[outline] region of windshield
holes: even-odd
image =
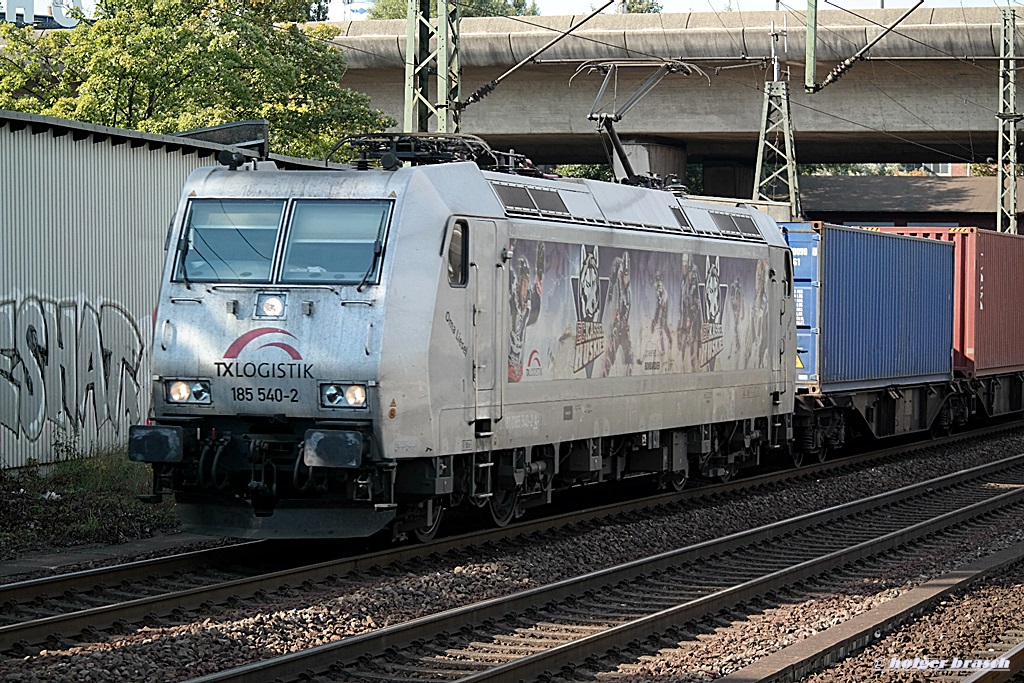
[[[390,215],[391,202],[386,200],[297,200],[294,205],[281,276],[281,282],[300,283],[326,282],[331,283],[357,283],[375,281],[378,264],[376,243],[383,240],[383,233]]]
[[[205,200],[194,200],[190,204],[185,233],[175,279],[202,282],[270,282],[275,246],[285,201]]]
[[[293,200],[288,222],[286,243],[278,281],[292,283],[362,284],[376,282],[384,233],[390,219],[392,202],[388,200],[307,200]],[[180,246],[174,280],[181,282],[269,283],[274,281],[276,247],[287,200],[230,200],[196,199],[189,203],[185,233]]]

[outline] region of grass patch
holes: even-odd
[[[76,455],[46,467],[32,466],[11,470],[0,470],[0,560],[14,558],[31,551],[87,544],[111,544],[152,536],[155,532],[176,530],[179,525],[170,500],[158,505],[144,504],[135,499],[136,494],[149,492],[151,477],[150,466],[128,461],[126,449],[107,449],[87,457]]]

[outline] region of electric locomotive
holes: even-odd
[[[282,172],[268,162],[197,169],[187,181],[172,227],[154,324],[152,416],[148,424],[131,428],[130,458],[153,464],[154,497],[173,492],[185,529],[247,537],[363,537],[385,530],[426,540],[436,532],[445,508],[479,508],[493,524],[505,525],[531,506],[550,502],[553,490],[578,484],[650,475],[664,486],[682,487],[691,471],[723,478],[773,452],[784,452],[793,439],[795,352],[792,257],[777,223],[754,208],[700,203],[665,190],[483,170],[473,161],[406,166],[385,157],[386,168]]]

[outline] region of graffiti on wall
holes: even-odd
[[[7,429],[17,440],[38,441],[47,423],[76,434],[87,428],[99,429],[108,423],[118,435],[123,425],[138,423],[145,407],[139,390],[143,381],[145,338],[140,325],[124,307],[112,302],[92,303],[74,300],[53,300],[41,297],[29,296],[0,301],[0,433]]]
[[[528,240],[513,240],[510,246],[517,259],[509,280],[510,326],[508,364],[508,382],[522,382],[540,378],[560,379],[709,372],[766,368],[768,363],[767,296],[769,278],[767,259],[737,258],[712,254],[674,253]]]

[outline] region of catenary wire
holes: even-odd
[[[818,109],[810,105],[791,101],[791,105],[859,127],[893,138],[910,145],[918,147],[943,156],[949,156],[969,163],[971,160],[951,155],[933,147],[875,127],[849,119],[833,113]],[[633,49],[628,49],[618,45],[587,36],[575,35],[576,38],[615,49],[624,50],[643,56],[661,60],[660,56]],[[509,16],[502,17],[544,30],[558,32],[558,29],[528,21],[518,16]],[[319,41],[379,57],[380,55],[371,51],[354,48],[330,40],[309,36],[311,38]],[[761,87],[752,86],[732,78],[718,74],[723,78],[745,88],[749,88],[761,95]],[[478,9],[473,3],[457,0],[455,4],[461,7]],[[244,20],[254,24],[251,20],[231,12]],[[287,31],[287,28],[274,26],[278,30]]]
[[[949,156],[970,163],[971,160],[951,155],[933,147],[875,127],[849,119],[833,113],[822,110],[807,104],[791,101],[791,105],[893,138],[910,145],[918,147],[943,156]],[[578,39],[660,60],[660,56],[629,48],[618,45],[587,36],[575,35]],[[373,51],[354,47],[331,40],[305,34],[307,38],[337,47],[381,58],[380,54]],[[532,27],[558,33],[558,29],[527,21],[518,16],[506,15],[500,17],[520,22]],[[723,78],[745,88],[749,88],[761,96],[763,90],[758,86],[752,86],[730,77],[718,74]],[[231,10],[223,10],[255,26],[262,26],[251,19]],[[971,62],[958,58],[954,55],[917,40],[907,37],[909,39],[948,55],[959,61]],[[461,7],[479,9],[474,3],[456,0],[455,4]],[[271,23],[269,27],[275,30],[287,32],[291,29]],[[848,10],[844,10],[865,21],[878,25],[874,22]],[[789,11],[799,16],[797,12],[788,6]],[[979,65],[971,64],[980,69]],[[262,25],[265,29],[268,25]],[[908,37],[901,33],[899,35]]]
[[[329,45],[333,47],[338,47],[383,59],[383,56],[371,50],[362,49],[341,43],[334,39],[327,39],[312,35],[303,32],[304,37],[311,40]],[[254,26],[262,28],[270,28],[282,32],[289,32],[290,28],[272,23],[268,24],[270,25],[257,22],[233,10],[226,10],[222,8],[216,8],[222,11],[226,12]]]
[[[728,31],[728,27],[722,18],[721,14],[714,6],[711,0],[706,0],[709,6],[715,14],[719,22],[725,30],[726,35],[728,35],[733,45],[738,51],[743,52],[743,48],[738,43],[733,35]]]
[[[791,106],[801,108],[855,126],[890,137],[906,144],[926,150],[944,157],[948,157],[966,163],[973,163],[972,159],[970,159],[949,153],[937,148],[876,127],[853,120],[834,113],[818,109],[810,105],[791,100]],[[722,75],[722,77],[744,87],[751,86],[726,76]]]
[[[919,45],[936,51],[941,54],[961,62],[968,64],[977,69],[986,72],[991,72],[992,70],[972,61],[954,54],[921,40],[908,35],[894,28],[891,32]],[[830,0],[825,0],[826,3],[852,15],[861,20],[882,28],[888,28],[888,27],[846,8],[844,8]]]
[[[939,84],[919,74],[904,67],[895,61],[887,61],[892,67],[934,88],[938,91],[948,90],[948,86]],[[858,44],[851,39],[836,31],[827,26],[821,28],[838,39],[847,42],[853,47],[858,47]],[[988,105],[981,104],[967,98],[962,98],[965,102],[994,115],[997,113],[997,110]],[[798,10],[782,3],[790,12],[799,18],[803,19]],[[833,47],[827,46],[832,52],[837,59],[844,58]],[[984,69],[987,73],[991,74],[991,70]]]
[[[906,144],[923,149],[941,156],[951,158],[968,163],[972,163],[972,159],[949,153],[937,148],[867,124],[852,120],[834,113],[819,109],[810,105],[791,100],[791,105],[855,126],[890,137]],[[761,87],[748,84],[720,73],[718,76],[745,88],[749,88],[760,95],[764,94]],[[574,35],[578,39],[621,50],[627,49],[621,46],[594,38],[586,36]],[[555,32],[559,31],[557,29],[528,21],[516,16],[507,16],[506,18],[523,23],[529,26]],[[659,59],[663,57],[632,49],[627,50],[638,55]],[[462,0],[455,0],[460,7],[477,7],[472,3]]]
[[[959,142],[936,128],[900,102],[877,84],[877,78],[866,82],[873,88],[900,108],[936,133],[944,136],[947,141],[967,152],[971,158],[975,157],[972,131],[968,128],[968,133],[970,142],[969,146]],[[890,61],[890,65],[900,71],[940,90],[939,86],[928,79],[902,66],[896,62]],[[822,27],[839,40],[847,42],[853,47],[857,47],[857,43],[842,34],[827,27]],[[784,7],[800,21],[806,23],[805,16],[800,14],[799,11],[783,3],[779,3]],[[988,112],[995,114],[995,110],[991,108],[972,101],[966,98],[962,98],[965,104],[970,104]],[[828,49],[839,59],[843,58],[833,46],[827,45]],[[872,74],[876,73],[874,69],[875,60],[871,60]]]

